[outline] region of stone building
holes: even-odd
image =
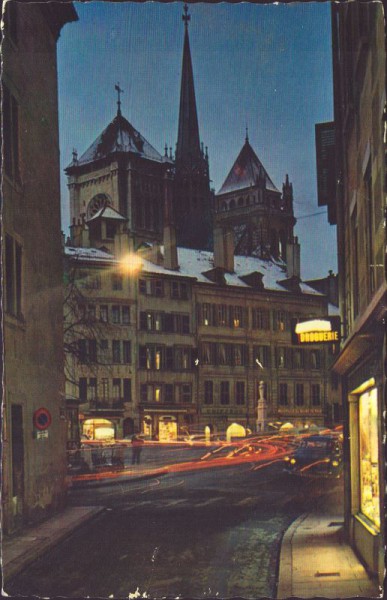
[[[333,208],[329,211],[330,221],[336,219],[339,266],[339,298],[343,332],[343,341],[340,352],[333,365],[334,374],[339,377],[345,418],[345,447],[347,468],[345,475],[345,525],[348,538],[370,571],[378,577],[382,586],[385,546],[383,541],[384,521],[383,499],[384,479],[383,439],[384,429],[383,417],[385,392],[385,331],[386,281],[385,277],[386,145],[385,29],[382,3],[351,2],[332,6],[334,95],[335,169],[333,176],[336,183],[335,194],[326,200]]]
[[[63,341],[62,313],[63,297],[60,216],[58,116],[56,44],[62,27],[67,23],[76,20],[77,16],[71,3],[22,3],[11,1],[4,6],[4,36],[2,42],[2,101],[3,135],[2,190],[3,195],[2,222],[3,321],[4,353],[3,381],[4,385],[2,440],[2,524],[4,533],[9,533],[60,508],[64,504],[66,492],[66,464],[65,445],[66,433],[62,345]]]
[[[292,346],[291,320],[326,316],[329,311],[327,297],[301,282],[288,277],[283,263],[232,254],[233,268],[222,266],[222,245],[218,237],[214,253],[180,247],[176,249],[177,264],[171,270],[165,246],[142,247],[126,256],[122,239],[128,239],[126,250],[130,250],[130,238],[124,230],[117,238],[115,254],[96,248],[64,247],[69,269],[79,268],[78,286],[82,286],[82,304],[97,324],[98,338],[93,341],[94,331],[86,328],[84,346],[91,345],[93,349],[87,360],[74,356],[73,384],[68,383],[68,396],[77,396],[79,386],[81,400],[80,411],[82,424],[102,417],[110,421],[111,434],[119,437],[139,431],[163,440],[194,432],[224,433],[233,422],[253,431],[270,429],[269,423],[290,422],[297,427],[325,424],[331,397],[328,382],[329,353],[333,349],[312,344],[306,348]],[[257,406],[260,382],[264,384],[264,394],[267,407],[267,421],[257,427]],[[105,363],[99,353],[105,352]],[[95,423],[106,428],[107,423]]]
[[[178,137],[175,158],[166,149],[163,157],[121,116],[120,95],[115,119],[79,160],[76,153],[68,169],[71,214],[73,221],[65,252],[68,273],[83,272],[75,281],[84,314],[93,316],[81,324],[82,350],[81,360],[73,344],[70,356],[73,372],[67,384],[67,400],[80,397],[80,414],[83,432],[100,435],[109,427],[109,435],[121,437],[139,431],[163,440],[196,431],[225,432],[233,422],[255,431],[269,428],[269,423],[291,422],[296,426],[332,424],[332,397],[327,377],[329,360],[336,346],[295,347],[292,342],[292,320],[329,316],[330,307],[327,296],[300,281],[300,245],[294,236],[293,191],[287,175],[281,194],[249,144],[248,137],[213,206],[209,185],[208,158],[200,143],[188,29],[189,14],[186,6]],[[145,230],[138,216],[145,209],[144,220],[157,216],[157,223]],[[85,351],[91,346],[91,354],[85,361]],[[77,328],[68,330],[77,335]]]
[[[233,232],[235,250],[235,254],[257,256],[263,258],[279,258],[291,264],[294,252],[301,252],[293,235],[293,229],[296,222],[293,212],[293,189],[287,174],[282,193],[277,188],[251,146],[246,132],[245,142],[226,179],[216,195],[215,202],[215,219],[214,229],[223,228]],[[288,243],[292,246],[286,253]]]

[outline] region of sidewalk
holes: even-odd
[[[60,513],[35,526],[26,528],[19,534],[8,536],[3,536],[2,541],[2,560],[3,582],[11,578],[39,557],[51,547],[62,540],[83,524],[103,511],[103,507],[94,507],[86,506],[84,507],[69,507]]]
[[[325,598],[353,598],[358,596],[368,598],[378,598],[383,597],[377,584],[371,579],[351,548],[345,541],[343,537],[343,515],[342,506],[336,507],[331,504],[327,506],[315,506],[312,512],[303,515],[297,519],[286,532],[283,538],[280,557],[279,578],[277,593],[277,599],[293,597],[304,598],[320,597]]]

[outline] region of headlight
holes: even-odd
[[[296,462],[297,461],[293,458],[289,460],[291,461],[290,462],[291,464],[295,464]]]
[[[286,461],[290,461],[290,457],[289,456],[285,456],[284,460]]]
[[[332,466],[336,467],[339,466],[339,462],[335,460],[332,461]]]

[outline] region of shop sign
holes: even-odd
[[[305,408],[302,409],[298,408],[293,408],[295,409],[288,410],[284,410],[278,409],[277,413],[285,416],[298,415],[321,415],[322,413],[322,409],[316,408],[309,408],[311,409]]]
[[[47,439],[48,437],[48,430],[43,430],[39,431],[39,429],[36,433],[36,439]]]
[[[340,317],[320,317],[322,318],[300,320],[295,318],[291,319],[292,344],[296,345],[321,344],[331,343],[329,344],[338,344],[341,340],[341,324]]]

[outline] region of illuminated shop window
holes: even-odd
[[[377,389],[374,388],[360,395],[359,402],[359,421],[360,461],[360,511],[374,524],[377,529],[380,529],[379,473],[378,458],[378,431],[377,427],[378,423]]]

